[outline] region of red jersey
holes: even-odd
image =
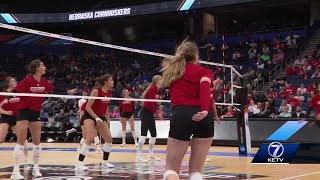
[[[85,111],[86,109],[87,102],[86,102],[84,103],[83,103],[80,109],[80,110]]]
[[[160,91],[158,89],[155,84],[151,84],[150,88],[147,91],[145,97],[145,99],[160,99],[161,97]],[[157,102],[144,102],[143,107],[151,111],[151,112],[156,113],[157,107]]]
[[[122,101],[122,99],[119,103],[119,107],[122,113],[123,112],[128,112],[130,113],[134,111],[135,106],[135,102],[133,101]]]
[[[29,75],[19,83],[15,89],[17,93],[25,93],[42,94],[46,94],[52,92],[54,88],[48,81],[47,79],[43,78],[41,78],[39,82],[31,75]],[[20,105],[19,109],[28,109],[36,111],[40,111],[41,109],[42,104],[46,98],[42,97],[20,97]]]
[[[201,110],[205,110],[207,111],[209,110],[210,98],[210,91],[207,95],[209,96],[204,98],[203,97],[204,102],[200,103],[200,81],[202,77],[206,77],[210,79],[211,83],[213,80],[213,76],[210,70],[201,66],[195,64],[189,63],[187,63],[185,67],[185,72],[183,76],[179,79],[174,82],[170,87],[170,89],[172,108],[173,108],[180,105],[185,106],[200,106]]]
[[[294,98],[288,98],[287,101],[287,103],[291,105],[291,106],[295,108],[295,107],[300,106],[300,101],[298,99]]]
[[[285,88],[284,89],[284,94],[287,96],[289,96],[291,93],[296,94],[296,88],[294,87],[287,87]]]
[[[13,116],[16,117],[17,115],[18,110],[19,108],[20,98],[18,97],[8,97],[0,96],[0,103],[5,100],[7,99],[8,101],[9,102],[5,104],[2,106],[2,110],[3,109],[6,111],[11,111],[13,112]]]
[[[313,97],[312,98],[310,103],[310,107],[315,109],[318,115],[320,112],[320,94],[318,94]]]
[[[312,86],[309,86],[307,89],[308,94],[309,93],[312,92],[316,90],[316,88]]]
[[[105,116],[108,108],[110,104],[110,100],[100,99],[96,99],[91,107],[95,114],[100,117],[101,116]],[[98,96],[96,97],[112,97],[112,93],[111,91],[105,92],[103,92],[102,88],[97,88],[98,92]]]

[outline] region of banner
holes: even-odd
[[[177,0],[175,1],[171,1],[159,3],[146,4],[133,6],[115,8],[102,10],[88,11],[72,13],[50,13],[28,14],[0,13],[0,23],[8,23],[12,24],[19,23],[52,23],[67,22],[82,21],[112,18],[130,16],[153,14],[169,12],[177,12],[203,8],[214,7],[244,3],[254,2],[262,0]]]

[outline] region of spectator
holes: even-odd
[[[56,121],[65,123],[66,122],[69,120],[69,114],[67,113],[65,113],[64,109],[62,109],[58,112],[60,113],[56,113],[55,118]]]
[[[117,106],[115,107],[114,108],[114,109],[112,113],[110,114],[110,118],[120,118],[120,114],[119,107]]]
[[[315,91],[311,91],[310,93],[310,97],[307,98],[307,102],[310,103],[312,98],[315,96]]]
[[[155,114],[155,117],[157,117],[161,120],[164,120],[164,117],[166,117],[166,112],[164,110],[164,106],[162,105],[160,105],[157,110]]]
[[[44,109],[41,109],[40,116],[40,120],[44,122],[48,122],[49,115],[48,114],[45,110],[44,112]]]
[[[278,117],[283,118],[288,118],[292,117],[292,115],[290,111],[289,113],[289,109],[290,108],[286,107],[282,110],[285,110],[281,113],[280,114]]]
[[[294,66],[300,66],[304,65],[305,61],[302,57],[299,57],[298,59],[294,61]]]
[[[270,56],[266,53],[265,53],[261,56],[261,60],[262,59],[264,63],[268,63],[270,60]]]
[[[304,102],[305,100],[305,96],[302,95],[300,91],[297,91],[297,92],[296,96],[293,97],[301,102]],[[296,107],[297,107],[297,106],[296,105]]]
[[[272,107],[268,101],[266,103],[265,101],[265,106],[264,108],[260,114],[261,117],[266,117],[264,118],[273,117],[275,116],[275,110],[273,106]]]
[[[130,84],[127,84],[126,88],[130,93],[134,93],[134,91]]]
[[[294,87],[293,87],[291,82],[287,82],[287,84],[285,88],[284,87],[284,92],[286,97],[290,97],[289,96],[291,93],[296,94],[297,89]]]
[[[270,50],[268,46],[264,43],[262,45],[262,53],[265,54],[263,53],[269,54],[270,52]]]
[[[259,115],[259,113],[260,115],[263,109],[263,105],[260,101],[259,103],[258,101],[257,106],[254,110],[253,112],[253,116],[251,117],[258,117]]]
[[[221,51],[227,51],[229,48],[228,44],[225,42],[224,41],[221,47]]]
[[[298,106],[300,106],[300,101],[298,99],[294,98],[294,94],[292,93],[290,93],[289,96],[288,100],[287,98],[287,103],[291,105],[293,109],[294,108]]]
[[[164,94],[163,95],[163,100],[170,100],[170,90],[168,89],[166,89]]]
[[[307,89],[307,91],[308,93],[313,92],[317,89],[316,83],[314,82],[313,81],[312,85],[310,85]]]
[[[248,52],[249,59],[252,59],[256,57],[257,53],[256,47],[251,47]]]
[[[303,118],[307,117],[306,116],[302,111],[301,107],[299,106],[297,106],[294,113],[292,113],[292,117]]]
[[[300,37],[297,35],[290,34],[292,35],[287,36],[284,41],[285,42],[286,42],[287,47],[290,48],[297,48],[297,45],[296,38]]]
[[[249,103],[248,109],[249,113],[254,113],[254,111],[257,107],[257,106],[253,100],[250,100],[250,105]]]
[[[316,70],[312,76],[311,75],[312,80],[314,78],[320,78],[320,69],[319,68],[317,69]]]
[[[303,94],[307,93],[307,89],[305,88],[304,83],[301,83],[299,89],[298,87],[297,92],[300,92],[301,95],[305,95]]]
[[[143,91],[145,91],[149,85],[149,84],[147,80],[144,80],[142,86]]]
[[[47,100],[44,102],[43,102],[42,106],[45,112],[48,112],[48,114],[53,115],[54,107],[57,102],[52,100],[52,98],[48,98],[48,100]]]
[[[263,63],[261,59],[259,61],[258,59],[257,68],[259,70],[261,70],[265,68],[265,64]]]
[[[235,112],[233,110],[232,106],[228,106],[227,108],[227,112],[225,112],[225,114],[221,117],[226,118],[233,118],[235,114]]]
[[[81,109],[82,106],[87,100],[83,98],[79,100],[78,103],[78,109]],[[86,96],[89,94],[85,91],[83,91],[82,94],[82,96]]]
[[[262,102],[262,98],[259,96],[257,91],[253,91],[252,96],[252,100],[253,98],[254,102]]]
[[[236,50],[235,50],[232,56],[233,62],[238,62],[241,56],[239,52]]]
[[[292,106],[289,104],[288,104],[286,100],[283,100],[281,105],[279,109],[279,113],[280,113],[284,112],[285,108],[288,108],[288,112],[290,112],[291,114],[292,110]]]
[[[280,48],[279,50],[278,48],[277,53],[274,54],[273,60],[273,64],[282,64],[284,60],[284,56],[285,56],[282,50]]]
[[[266,98],[270,98],[268,97],[274,98],[278,98],[278,93],[276,91],[275,92],[273,88],[270,88],[269,90],[265,92],[265,94]]]

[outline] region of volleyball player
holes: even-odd
[[[41,131],[42,123],[40,119],[40,112],[42,104],[46,98],[43,97],[20,97],[20,107],[18,111],[17,126],[17,143],[14,149],[13,155],[14,159],[14,169],[11,178],[14,179],[23,179],[23,177],[20,173],[19,164],[20,161],[23,156],[23,150],[25,141],[26,141],[28,129],[29,129],[32,137],[33,149],[33,171],[32,173],[34,177],[42,177],[39,168],[39,161],[41,153],[41,147],[40,143],[41,137]],[[46,73],[46,68],[43,62],[37,59],[33,61],[29,64],[28,69],[30,74],[19,83],[15,89],[16,92],[21,93],[27,93],[44,94],[52,92],[54,88],[46,79],[42,77]]]
[[[157,102],[144,102],[143,107],[140,114],[141,120],[141,135],[138,142],[138,151],[136,159],[136,162],[143,162],[145,163],[149,161],[147,160],[154,161],[158,161],[161,159],[153,155],[153,151],[156,140],[156,135],[157,135],[155,122],[154,115],[156,113],[157,107]],[[152,78],[152,82],[144,92],[142,95],[142,99],[160,99],[161,96],[160,91],[162,79],[161,75],[157,75]],[[147,135],[148,131],[150,131],[151,137],[149,140],[149,151],[148,160],[144,159],[142,156],[142,151]]]
[[[98,132],[104,138],[105,142],[102,149],[103,151],[103,161],[101,165],[101,169],[109,168],[113,168],[114,166],[108,162],[109,156],[111,150],[112,142],[112,138],[109,127],[107,122],[109,118],[109,111],[108,113],[109,105],[109,100],[101,99],[97,100],[89,99],[86,104],[85,112],[81,119],[81,123],[85,129],[86,134],[85,141],[81,147],[78,162],[74,169],[77,171],[85,171],[89,169],[82,164],[88,151],[90,146]],[[112,97],[112,93],[111,90],[114,86],[114,82],[112,76],[107,74],[97,78],[97,82],[102,86],[95,89],[91,92],[90,96],[99,97]]]
[[[166,167],[166,170],[164,174],[164,179],[179,179],[179,173],[182,160],[188,148],[189,144],[191,144],[191,153],[189,161],[189,180],[203,180],[201,172],[204,163],[213,139],[214,133],[214,126],[213,115],[211,111],[209,111],[210,101],[210,87],[212,83],[213,76],[210,70],[199,65],[199,51],[197,45],[191,42],[185,41],[177,48],[175,55],[170,61],[168,65],[163,70],[163,86],[170,88],[172,108],[173,110],[170,122],[170,127],[169,136],[167,144]]]
[[[93,142],[96,147],[96,153],[97,151],[100,155],[100,153],[102,154],[103,152],[101,146],[100,138],[99,138],[98,134],[94,137],[94,141]],[[81,140],[80,141],[80,147],[76,150],[79,152],[80,152],[81,146],[82,146],[86,139],[86,129],[83,124],[81,124],[82,136],[83,136]],[[79,118],[81,119],[85,112],[86,105],[86,101],[81,101],[84,103],[80,104],[79,105],[80,108],[79,113]]]
[[[313,121],[311,125],[317,124],[320,128],[320,95],[318,89],[317,91],[316,89],[315,94],[312,98],[310,104],[307,114],[307,117],[310,117],[311,112],[314,111],[316,116],[316,120],[314,122]],[[319,85],[318,87],[320,87]]]
[[[134,121],[133,115],[135,106],[136,105],[135,101],[120,101],[119,104],[121,115],[122,131],[122,143],[120,146],[120,147],[124,147],[126,144],[126,125],[128,120],[131,129],[132,135],[134,139],[135,144],[136,148],[138,146],[137,139],[135,132]],[[123,90],[123,97],[129,99],[127,98],[131,98],[129,95],[129,91],[127,90]]]
[[[211,101],[209,111],[211,111],[213,113],[215,118],[214,119],[218,122],[216,123],[220,124],[220,119],[218,115],[216,105],[215,103],[216,91],[217,88],[221,83],[220,79],[218,79],[212,82],[212,84],[213,85],[210,89],[210,99]],[[209,162],[210,160],[211,159],[207,157],[205,160],[205,162]]]
[[[17,133],[16,128],[16,120],[20,101],[20,97],[10,97],[0,96],[0,112],[1,116],[0,121],[0,144],[4,142],[7,135],[9,129],[11,129],[15,134]],[[17,84],[16,80],[12,77],[7,77],[4,82],[3,92],[12,92],[16,88]],[[27,155],[28,151],[27,142],[28,142],[26,139],[24,146],[24,153],[25,163],[27,160]]]

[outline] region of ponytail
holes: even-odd
[[[158,79],[162,77],[160,75],[156,75],[152,78],[152,82],[143,93],[141,97],[143,99],[147,98],[146,97],[146,94],[151,87],[152,85],[156,85]]]
[[[168,61],[169,61],[167,65],[161,70],[163,73],[163,87],[168,87],[177,80],[181,78],[184,75],[185,71],[185,67],[187,62],[191,62],[195,60],[198,54],[198,48],[196,44],[192,42],[186,40],[181,43],[181,44],[176,50],[175,56],[169,59]]]

